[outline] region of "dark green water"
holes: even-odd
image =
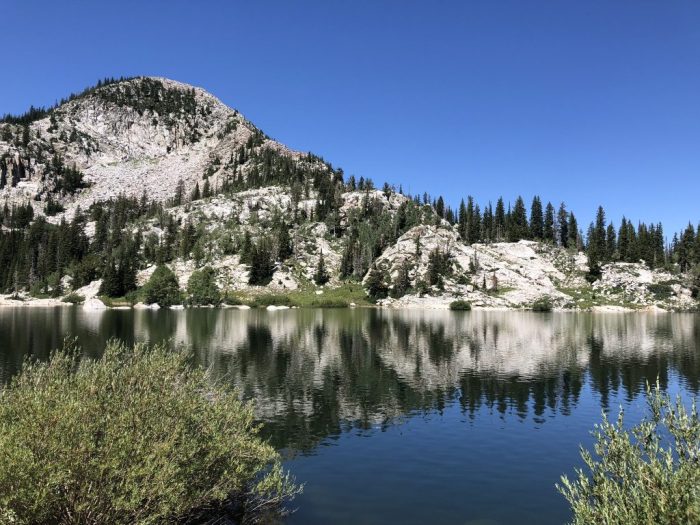
[[[246,397],[256,399],[267,437],[286,455],[288,467],[307,487],[288,523],[432,523],[436,524],[563,523],[569,516],[565,501],[553,489],[560,476],[579,465],[578,445],[591,445],[589,432],[602,411],[624,407],[632,424],[644,408],[644,383],[659,378],[664,389],[696,398],[700,387],[700,316],[680,314],[541,314],[513,312],[455,312],[356,310],[224,311],[218,310],[89,312],[72,307],[47,309],[0,309],[0,381],[7,381],[28,354],[44,359],[66,336],[77,337],[89,355],[99,355],[107,339],[162,341],[167,339],[192,346],[200,362],[240,387]]]

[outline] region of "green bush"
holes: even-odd
[[[297,302],[287,295],[279,294],[262,294],[254,297],[250,300],[249,305],[252,307],[258,307],[263,308],[269,306],[298,306]]]
[[[536,312],[551,312],[553,307],[552,303],[550,298],[545,296],[546,297],[541,297],[534,301],[532,305],[532,310]]]
[[[648,414],[642,422],[630,430],[624,428],[622,410],[614,424],[603,412],[603,421],[593,432],[595,439],[594,454],[582,449],[581,455],[591,474],[590,478],[581,470],[577,469],[577,477],[573,482],[564,476],[557,488],[569,502],[574,515],[573,523],[577,525],[600,523],[615,525],[700,523],[700,421],[694,403],[688,412],[678,398],[674,403],[668,395],[661,393],[658,384],[654,390],[647,388]]]
[[[648,290],[654,295],[655,299],[659,300],[663,300],[671,298],[674,294],[672,286],[666,283],[660,283],[656,284],[652,284],[648,285]]]
[[[151,304],[156,303],[160,306],[165,307],[181,303],[181,295],[177,279],[174,273],[166,266],[158,266],[147,282],[144,286],[142,292],[145,304]]]
[[[240,401],[236,392],[222,384],[212,384],[204,370],[188,366],[190,355],[161,347],[149,348],[141,344],[131,348],[112,341],[100,360],[79,359],[77,350],[68,348],[53,354],[47,363],[27,362],[18,376],[0,394],[0,522],[27,524],[170,523],[189,520],[225,508],[238,510],[230,517],[241,523],[252,521],[261,512],[280,513],[281,503],[299,491],[280,465],[280,458],[272,447],[260,440],[251,405]]]
[[[191,305],[218,305],[221,301],[221,294],[216,284],[216,272],[210,267],[206,267],[201,270],[193,272],[189,278],[187,286],[188,299]]]
[[[462,300],[458,300],[451,302],[449,306],[450,310],[457,311],[470,311],[471,309],[471,305],[469,302]]]
[[[73,292],[63,297],[62,302],[73,304],[81,304],[85,301],[85,297],[81,295],[74,292]]]

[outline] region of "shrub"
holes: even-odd
[[[533,302],[532,306],[532,310],[536,312],[551,312],[553,307],[551,300],[549,297],[544,296],[539,298]]]
[[[189,297],[189,302],[194,305],[218,305],[221,301],[221,295],[216,283],[216,275],[214,270],[210,267],[206,267],[201,270],[192,273],[188,281],[187,290]]]
[[[462,300],[458,300],[451,302],[449,306],[450,310],[457,311],[470,311],[471,309],[471,305],[469,302]]]
[[[145,304],[150,304],[157,303],[161,306],[165,307],[181,303],[181,296],[176,276],[166,265],[158,266],[147,282],[144,286],[142,292]]]
[[[254,307],[281,306],[298,306],[298,304],[289,296],[281,294],[262,294],[254,297],[249,303],[250,307]]]
[[[605,523],[610,524],[672,524],[700,522],[700,469],[697,464],[700,457],[700,423],[694,402],[689,413],[678,398],[675,402],[657,386],[652,390],[647,386],[648,413],[642,422],[628,431],[623,427],[623,412],[621,411],[615,423],[609,421],[603,412],[603,423],[592,432],[595,438],[594,453],[581,449],[581,455],[591,474],[590,479],[581,469],[577,469],[577,477],[573,482],[564,476],[557,488],[569,502],[574,515],[573,524]]]
[[[21,372],[0,395],[0,519],[18,523],[61,523],[65,524],[132,523],[146,524],[184,521],[225,506],[238,509],[233,517],[240,523],[252,520],[252,511],[279,512],[281,503],[299,490],[280,466],[280,458],[273,448],[260,440],[251,405],[240,401],[236,392],[222,384],[211,385],[204,370],[188,366],[190,355],[136,344],[132,349],[116,342],[110,342],[101,360],[80,360],[75,348],[53,353],[48,363],[26,362]]]
[[[63,297],[62,302],[73,304],[81,304],[85,301],[85,297],[81,295],[74,292],[73,292]]]
[[[671,298],[674,294],[672,286],[666,283],[660,283],[656,284],[652,284],[648,285],[648,290],[654,295],[655,299],[659,300],[663,300]]]

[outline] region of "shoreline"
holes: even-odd
[[[168,307],[139,303],[132,305],[125,305],[109,306],[97,298],[92,298],[81,304],[65,302],[57,298],[26,298],[22,300],[10,299],[6,297],[0,297],[0,309],[51,308],[75,307],[87,311],[122,310],[149,310],[153,311],[163,309],[176,311],[194,309],[212,309],[227,310],[231,309],[246,310],[261,310],[274,311],[294,309],[322,309],[335,310],[358,309],[399,310],[439,310],[450,311],[450,301],[441,300],[393,304],[365,304],[357,305],[353,303],[343,306],[300,306],[276,305],[254,306],[243,304],[200,305],[196,306],[175,305]],[[699,313],[697,309],[686,309],[680,310],[666,309],[654,304],[644,305],[637,308],[632,308],[616,305],[607,305],[603,304],[585,308],[552,308],[551,313]],[[490,312],[534,312],[532,308],[499,306],[486,306],[472,305],[471,311]],[[551,312],[535,312],[536,313],[549,313]]]

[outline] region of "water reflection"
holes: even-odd
[[[470,312],[355,310],[236,311],[232,310],[142,311],[88,312],[78,308],[31,309],[0,309],[0,377],[5,380],[16,371],[26,353],[43,359],[68,336],[78,338],[88,355],[97,355],[110,337],[154,341],[170,340],[193,347],[199,361],[212,368],[221,379],[237,384],[246,398],[256,399],[269,436],[277,446],[304,451],[351,428],[367,429],[389,425],[400,418],[441,409],[457,402],[465,415],[472,417],[484,408],[544,423],[546,414],[568,415],[578,402],[586,383],[599,397],[603,409],[620,393],[630,400],[658,377],[664,387],[674,373],[687,391],[698,393],[700,372],[700,324],[696,315],[663,315],[535,314],[527,312]]]

